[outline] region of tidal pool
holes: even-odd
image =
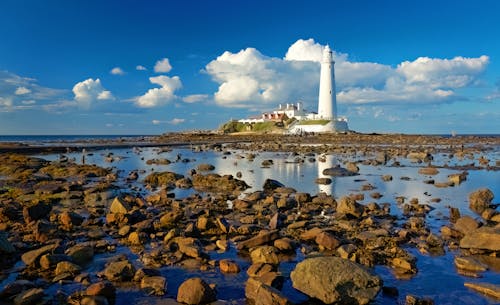
[[[272,152],[255,152],[255,158],[252,162],[246,157],[249,152],[236,150],[218,151],[211,150],[196,152],[188,148],[176,148],[168,151],[158,148],[128,149],[100,150],[85,153],[85,163],[106,167],[112,167],[119,177],[117,184],[124,190],[131,189],[145,195],[151,192],[144,187],[143,178],[153,171],[170,171],[185,175],[200,164],[207,163],[215,166],[214,173],[235,175],[240,171],[242,180],[251,186],[245,193],[261,190],[266,178],[275,179],[287,186],[312,195],[322,192],[337,198],[354,193],[364,193],[364,200],[358,201],[363,204],[373,202],[390,204],[392,214],[402,218],[401,208],[396,202],[396,197],[417,198],[420,203],[426,203],[434,208],[426,217],[427,226],[437,235],[442,226],[448,224],[449,206],[458,208],[461,214],[480,218],[468,208],[468,194],[480,188],[488,187],[495,195],[494,203],[500,200],[500,171],[468,170],[467,180],[456,186],[440,188],[423,182],[430,179],[446,183],[448,175],[462,172],[451,167],[473,163],[477,158],[456,159],[444,154],[435,154],[432,165],[448,167],[439,168],[439,174],[432,176],[419,174],[418,170],[427,165],[412,163],[404,158],[390,160],[387,165],[376,166],[359,164],[359,175],[347,177],[333,177],[330,185],[319,185],[314,182],[317,177],[327,177],[322,174],[324,169],[338,165],[346,161],[361,161],[371,157],[360,155],[324,155],[325,162],[318,161],[319,155],[301,156]],[[477,281],[500,284],[499,270],[487,270],[480,279],[470,278],[457,274],[452,260],[458,251],[446,249],[445,255],[434,256],[421,254],[417,249],[407,248],[417,259],[418,274],[407,280],[397,279],[386,266],[375,266],[374,271],[384,279],[384,285],[398,287],[399,298],[391,298],[380,293],[374,304],[399,304],[409,294],[433,298],[436,304],[495,304],[499,301],[481,295],[464,287],[463,283]],[[168,278],[167,297],[175,297],[177,289],[184,279],[195,275],[217,284],[219,299],[229,301],[233,304],[245,304],[244,285],[247,277],[245,272],[250,264],[249,258],[238,256],[235,248],[224,253],[210,252],[212,259],[229,258],[236,259],[243,271],[236,275],[225,275],[214,270],[206,272],[166,266],[159,271]],[[117,303],[157,304],[158,298],[147,297],[140,291],[132,289],[120,289],[117,296]],[[280,270],[286,277],[303,256],[299,251],[291,260],[280,264]],[[306,298],[292,288],[289,278],[284,285],[283,292],[293,300],[299,302]],[[147,165],[146,160],[167,158],[173,163],[166,165]],[[79,163],[83,161],[83,152],[73,152],[64,155]],[[185,197],[196,191],[174,189],[176,199]],[[484,155],[492,161],[500,159],[499,150],[492,150]],[[131,182],[125,180],[130,171],[139,171],[139,180]],[[61,156],[54,154],[36,156],[50,160],[57,160]],[[97,260],[93,269],[101,271],[104,263]],[[260,165],[265,160],[273,160],[273,165],[264,168]],[[379,200],[369,197],[372,192],[379,192],[382,196]],[[392,175],[393,179],[384,183],[382,179],[382,175]],[[374,186],[373,190],[363,191],[362,186],[368,184]],[[402,166],[391,166],[397,160]]]

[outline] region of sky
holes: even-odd
[[[360,132],[437,134],[492,133],[500,134],[500,1],[435,1],[366,0],[321,1],[215,0],[211,1],[95,0],[78,1],[56,0],[1,0],[0,5],[0,135],[72,134],[160,134],[173,131],[214,130],[227,120],[244,118],[276,109],[279,104],[302,102],[307,110],[317,111],[321,51],[328,44],[332,50],[335,63],[338,115],[348,117],[350,129]]]

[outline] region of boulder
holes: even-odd
[[[50,244],[34,250],[29,251],[25,253],[21,256],[22,261],[27,265],[31,265],[35,264],[42,255],[53,252],[58,246],[57,244]]]
[[[159,186],[164,185],[175,184],[176,181],[184,177],[185,176],[172,172],[167,171],[165,172],[156,173],[156,172],[149,175],[145,178],[145,182],[150,184],[154,186]]]
[[[439,171],[437,168],[433,167],[427,167],[423,168],[420,168],[418,171],[419,174],[424,175],[436,175],[440,172]]]
[[[481,214],[485,209],[489,208],[494,197],[493,192],[487,188],[483,188],[473,192],[469,194],[469,205],[470,209],[477,213]]]
[[[355,164],[357,163],[352,162],[348,162],[346,165],[346,169],[351,172],[354,173],[358,173],[359,171],[359,167]]]
[[[113,284],[107,281],[102,281],[100,282],[94,283],[88,286],[85,292],[86,295],[93,296],[103,296],[110,299],[115,298],[116,294],[116,289]]]
[[[480,283],[476,282],[474,283],[470,282],[466,282],[465,281],[464,286],[481,293],[497,299],[500,299],[500,285],[498,285],[487,283]]]
[[[122,198],[117,196],[118,197],[115,197],[110,206],[110,211],[111,213],[120,214],[126,214],[132,210],[132,209],[129,203],[127,202]]]
[[[166,291],[166,289],[167,281],[165,277],[161,276],[147,276],[142,278],[140,285],[141,289],[145,290],[148,295],[164,295]]]
[[[66,250],[66,254],[70,257],[71,257],[72,261],[80,265],[84,264],[91,261],[93,259],[94,253],[94,248],[90,245],[86,243],[80,243]]]
[[[325,175],[336,177],[344,177],[357,175],[357,172],[353,172],[345,168],[339,167],[341,166],[337,166],[335,167],[327,168],[323,170],[322,174]]]
[[[223,259],[219,261],[219,266],[222,273],[238,273],[240,272],[240,268],[238,264],[234,261],[230,259]]]
[[[80,266],[77,265],[73,263],[66,261],[62,261],[58,263],[57,264],[54,273],[57,276],[67,273],[74,275],[78,274],[81,270]]]
[[[480,249],[494,251],[500,251],[500,228],[496,227],[481,227],[472,231],[465,235],[460,241],[460,248],[467,248]]]
[[[454,225],[454,229],[462,233],[462,234],[466,234],[478,228],[479,227],[479,223],[469,216],[464,216],[457,219]]]
[[[460,269],[468,271],[477,272],[483,272],[487,270],[487,266],[483,264],[477,260],[472,257],[455,257],[454,262],[455,266]]]
[[[190,304],[205,304],[216,301],[216,293],[203,279],[199,278],[190,278],[181,284],[178,290],[177,298],[177,302],[181,303]]]
[[[200,164],[197,166],[197,170],[200,171],[211,171],[215,169],[215,166],[214,166],[210,164],[202,163],[204,164]]]
[[[361,266],[348,260],[336,257],[316,257],[314,258],[309,258],[297,264],[291,275],[293,287],[311,297],[316,298],[327,304],[367,304],[375,297],[381,288],[382,282],[378,276],[373,275]]]
[[[262,231],[257,235],[256,236],[244,241],[238,243],[237,245],[237,249],[239,250],[247,248],[247,249],[262,245],[273,241],[279,238],[280,236],[278,231],[277,230],[273,230],[271,231]]]
[[[42,218],[46,218],[50,212],[52,208],[50,205],[42,202],[29,206],[25,206],[23,209],[23,216],[26,223],[31,223],[29,222],[34,221],[42,219]]]
[[[253,264],[260,263],[271,264],[275,265],[279,264],[278,251],[275,247],[271,246],[261,246],[254,249],[250,252],[250,256]]]
[[[328,185],[332,183],[332,179],[324,177],[319,177],[321,178],[316,178],[315,181],[316,184],[324,185]]]
[[[270,304],[275,305],[288,305],[293,303],[288,300],[280,291],[270,286],[263,283],[259,280],[254,278],[249,278],[245,286],[245,294],[246,298],[256,305],[266,305]]]
[[[271,193],[276,189],[280,187],[284,187],[285,185],[280,182],[276,180],[270,179],[266,179],[263,185],[263,190],[264,192]]]
[[[133,278],[135,273],[135,268],[129,261],[125,260],[123,261],[111,262],[104,271],[104,275],[108,280],[117,282],[128,281]]]
[[[324,231],[323,231],[316,236],[315,240],[318,245],[328,250],[335,250],[340,244],[339,240],[334,236],[328,232]]]
[[[337,205],[337,212],[340,213],[353,216],[357,218],[361,216],[363,212],[363,207],[350,197],[346,196],[343,196],[339,201]]]
[[[60,214],[58,218],[60,223],[63,228],[63,229],[68,230],[72,229],[75,226],[79,226],[83,223],[84,219],[85,218],[75,212],[71,212],[65,211]]]

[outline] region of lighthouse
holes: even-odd
[[[335,85],[334,66],[334,62],[332,58],[332,52],[328,44],[324,49],[321,64],[318,107],[318,117],[321,119],[325,119],[332,120],[332,122],[336,122],[336,90]]]

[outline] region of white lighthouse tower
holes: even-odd
[[[320,82],[319,89],[318,111],[318,115],[320,119],[325,119],[332,120],[332,122],[336,122],[336,90],[335,85],[334,66],[334,62],[332,58],[332,52],[328,44],[324,49],[321,64]]]

